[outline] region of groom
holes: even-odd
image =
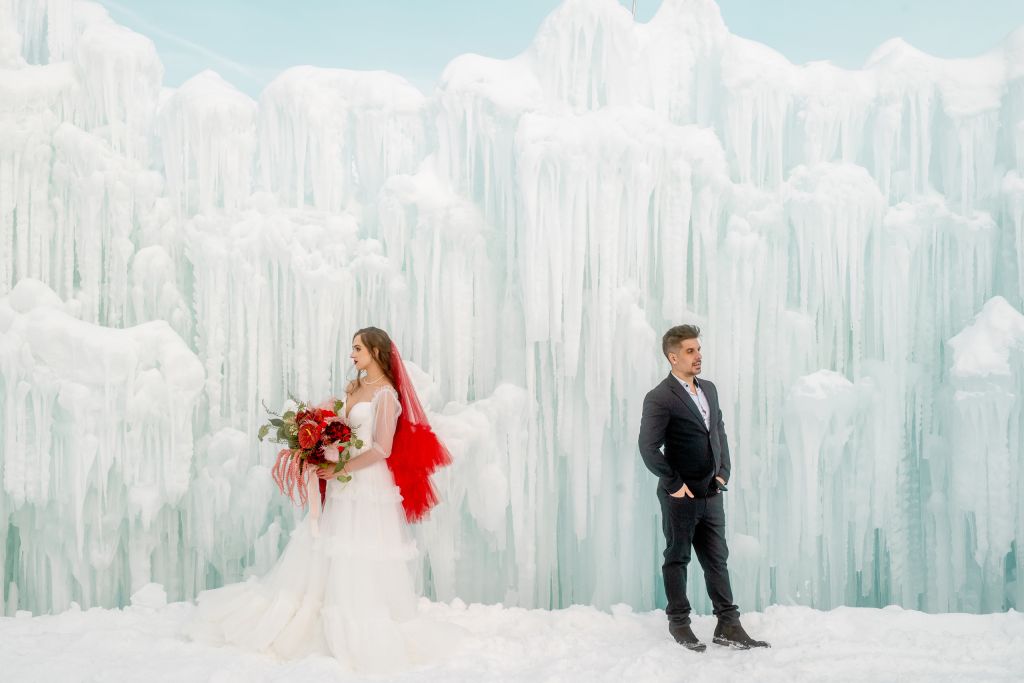
[[[725,538],[725,518],[721,491],[725,491],[731,465],[727,440],[716,387],[708,380],[696,380],[701,368],[700,329],[692,324],[672,327],[663,337],[662,349],[671,366],[671,374],[645,396],[639,439],[639,449],[645,464],[659,479],[657,493],[661,506],[666,546],[664,553],[663,576],[668,603],[666,611],[670,632],[676,641],[691,650],[703,653],[707,646],[696,638],[690,626],[691,607],[686,595],[687,568],[693,546],[704,572],[707,589],[718,620],[713,639],[714,643],[742,649],[769,647],[768,643],[752,639],[740,624],[738,607],[734,604],[727,566],[728,551]]]

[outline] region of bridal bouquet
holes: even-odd
[[[308,504],[310,476],[315,477],[315,468],[333,466],[335,474],[340,472],[351,456],[351,449],[360,449],[363,444],[340,417],[343,406],[342,400],[335,399],[313,406],[290,397],[296,406],[279,415],[263,405],[270,417],[269,421],[260,427],[258,437],[260,441],[268,440],[287,446],[279,452],[271,473],[280,490],[292,500],[303,505]],[[347,482],[352,478],[343,474],[339,479]]]

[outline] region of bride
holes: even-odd
[[[320,512],[315,495],[310,497],[311,512],[295,531],[276,565],[264,577],[203,592],[198,597],[199,615],[187,631],[195,639],[217,643],[225,642],[291,659],[314,654],[330,654],[357,671],[392,671],[423,661],[427,654],[416,648],[424,639],[408,630],[418,602],[410,565],[417,552],[406,523],[419,520],[438,500],[427,476],[437,467],[450,463],[450,455],[431,430],[395,346],[385,331],[370,326],[354,334],[351,358],[359,374],[346,390],[343,418],[363,444],[338,475],[325,469],[318,470],[324,503]],[[336,478],[342,474],[352,477],[345,485]]]

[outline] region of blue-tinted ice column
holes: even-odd
[[[952,357],[948,387],[942,401],[949,408],[948,420],[942,427],[948,438],[948,448],[936,453],[929,470],[935,489],[928,503],[935,520],[936,534],[930,565],[936,569],[937,609],[981,611],[1004,610],[1010,600],[1020,606],[1022,557],[1019,540],[1024,532],[1024,463],[1020,458],[1024,425],[1024,317],[1000,296],[988,301],[972,323],[949,341]]]

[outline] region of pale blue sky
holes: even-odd
[[[527,47],[544,17],[560,4],[559,0],[125,0],[100,0],[116,20],[154,39],[166,69],[165,84],[175,86],[205,68],[211,68],[243,90],[255,96],[281,69],[300,64],[357,69],[382,69],[398,73],[429,92],[446,64],[458,54],[473,52],[497,58],[511,57]],[[1024,0],[718,0],[725,21],[733,33],[765,43],[797,63],[826,58],[843,67],[860,67],[872,50],[887,39],[899,36],[926,52],[947,57],[973,56],[991,47],[1024,22]],[[645,22],[654,14],[661,0],[638,0],[638,19]],[[633,0],[620,0],[629,7]]]

